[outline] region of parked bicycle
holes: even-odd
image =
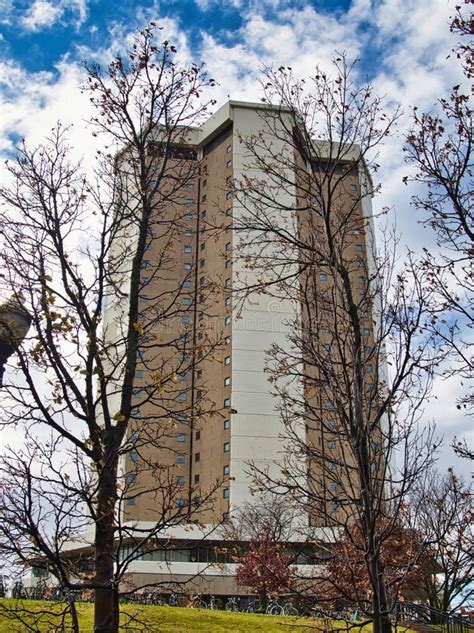
[[[212,595],[211,594],[209,603],[207,607],[207,608],[211,610],[218,610],[218,607],[216,599],[214,595]]]
[[[248,613],[255,613],[259,611],[260,611],[261,607],[260,602],[255,599],[251,599],[253,600],[250,600],[246,610],[244,610]]]
[[[176,593],[172,593],[170,596],[169,601],[169,606],[176,607],[178,606],[178,597]]]
[[[298,613],[297,609],[293,606],[292,602],[288,602],[283,605],[282,610],[282,614],[288,616],[296,616],[299,614]]]
[[[283,606],[279,604],[277,599],[276,598],[272,600],[271,600],[267,606],[266,611],[267,614],[272,615],[283,615]]]
[[[192,594],[187,605],[188,608],[191,608],[206,609],[208,605],[207,604],[202,598],[202,593],[197,593],[199,594]]]
[[[239,606],[240,599],[235,597],[230,597],[227,601],[227,602],[225,606],[225,610],[230,612],[231,611],[239,611]]]

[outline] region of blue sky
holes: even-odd
[[[433,247],[433,237],[420,227],[410,202],[411,190],[400,183],[409,168],[404,164],[401,150],[403,134],[410,124],[410,112],[413,105],[428,111],[452,85],[463,80],[456,60],[449,53],[455,42],[448,25],[455,1],[448,0],[136,0],[0,0],[0,156],[11,156],[18,139],[23,137],[33,144],[39,143],[58,119],[75,125],[70,132],[71,143],[87,165],[94,155],[96,141],[85,131],[84,121],[90,116],[90,102],[78,89],[83,80],[82,59],[106,61],[114,54],[123,52],[134,30],[153,20],[163,27],[163,39],[173,40],[182,59],[206,63],[209,72],[219,83],[213,94],[220,106],[227,98],[259,100],[259,70],[263,64],[290,65],[301,76],[309,75],[317,63],[328,69],[335,51],[347,51],[351,58],[360,58],[360,81],[369,76],[378,93],[387,95],[388,109],[400,101],[405,113],[400,122],[400,133],[383,147],[380,155],[382,194],[373,202],[376,210],[389,206],[402,236],[401,245],[417,250],[422,246]],[[438,398],[432,411],[448,441],[452,435],[466,430],[466,420],[456,411],[454,403],[458,383],[437,382]],[[445,464],[451,459],[447,448]]]

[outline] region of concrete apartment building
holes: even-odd
[[[229,101],[200,127],[187,133],[186,143],[169,149],[177,178],[185,183],[159,207],[166,213],[151,223],[151,240],[142,269],[142,319],[147,322],[159,296],[167,325],[162,327],[155,313],[156,329],[140,353],[133,425],[128,440],[133,448],[124,455],[121,466],[126,489],[121,511],[122,521],[136,527],[151,527],[167,504],[174,508],[196,503],[196,524],[170,528],[161,536],[175,548],[150,552],[129,564],[129,581],[140,586],[158,579],[179,582],[194,579],[186,590],[218,595],[230,595],[244,592],[235,582],[235,565],[231,548],[226,551],[223,533],[210,527],[225,520],[233,511],[252,499],[249,463],[277,470],[284,448],[283,427],[265,368],[266,352],[272,345],[287,346],[288,324],[302,313],[299,301],[280,301],[260,293],[235,310],[235,291],[244,284],[257,283],[257,274],[249,266],[244,243],[235,251],[240,236],[232,230],[244,213],[238,199],[234,197],[232,183],[248,171],[248,155],[239,138],[251,136],[261,130],[264,105]],[[168,404],[160,412],[147,396],[147,385],[162,380],[164,375],[169,378],[163,388]],[[120,305],[105,305],[104,322],[112,341],[120,329]],[[366,234],[354,236],[354,249],[370,250]],[[366,219],[371,217],[371,200],[362,198],[360,212]],[[160,162],[160,143],[149,147],[150,160]],[[361,178],[356,172],[347,179],[347,187],[359,189]],[[300,521],[324,532],[325,525],[301,516]],[[212,500],[201,505],[195,501],[215,487]],[[291,208],[297,196],[296,186],[293,201],[286,190],[281,202]],[[308,468],[319,472],[324,481],[325,464],[308,464]],[[295,230],[310,231],[304,219],[298,219]],[[122,544],[123,557],[133,549],[133,542]],[[122,285],[126,295],[128,281],[124,261]],[[275,139],[273,151],[284,151],[282,141]],[[111,407],[118,394],[110,393]],[[323,395],[307,394],[313,401]],[[169,480],[167,498],[162,494]],[[302,539],[295,531],[295,544]],[[154,275],[159,261],[160,274]]]

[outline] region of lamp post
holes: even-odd
[[[0,305],[0,387],[3,387],[3,377],[5,365],[8,359],[24,341],[32,320],[31,316],[21,303],[17,297],[14,296]]]

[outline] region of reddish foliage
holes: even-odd
[[[277,593],[283,589],[289,587],[292,574],[296,569],[289,566],[292,557],[282,551],[281,545],[272,542],[270,530],[266,530],[261,540],[252,540],[249,548],[237,570],[237,580],[238,584],[250,587],[261,596],[266,596],[273,593]]]
[[[413,532],[397,527],[388,528],[379,530],[380,538],[381,561],[383,566],[386,590],[391,599],[395,599],[398,593],[419,592],[426,575],[433,572],[433,558],[426,552],[421,555],[422,547],[420,540]],[[333,547],[333,557],[325,563],[327,583],[325,589],[326,597],[333,599],[347,599],[358,602],[361,607],[369,603],[372,593],[372,586],[364,553],[363,540],[359,530],[355,528],[351,530],[351,536],[347,535]]]

